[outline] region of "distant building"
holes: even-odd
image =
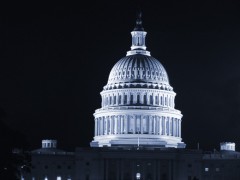
[[[235,151],[235,143],[225,142],[220,144],[220,151],[206,152],[199,150],[185,149],[186,144],[182,141],[181,134],[181,123],[182,115],[180,111],[175,109],[175,98],[176,94],[169,82],[167,72],[159,61],[151,56],[149,51],[146,50],[145,41],[146,33],[142,26],[141,14],[139,14],[134,30],[131,32],[132,36],[132,43],[131,50],[127,52],[127,56],[119,60],[111,70],[107,85],[103,89],[101,93],[102,101],[102,107],[94,112],[95,122],[95,126],[94,137],[89,148],[76,148],[75,152],[67,152],[57,149],[57,140],[42,140],[42,148],[32,151],[32,169],[31,173],[22,173],[22,180],[134,180],[138,179],[145,180],[240,180],[240,153]]]
[[[50,179],[59,180],[71,180],[75,179],[75,161],[76,161],[74,152],[66,152],[57,148],[57,141],[55,140],[43,140],[42,143],[42,148],[32,151],[32,165],[31,174],[27,173],[23,175],[22,180],[52,180]]]

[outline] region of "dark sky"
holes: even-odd
[[[219,147],[219,143],[223,141],[234,141],[240,151],[240,3],[236,1],[192,1],[134,1],[109,3],[111,1],[101,1],[73,4],[68,3],[62,4],[10,4],[1,6],[0,42],[0,106],[7,114],[4,120],[11,128],[18,130],[26,135],[32,148],[40,147],[41,140],[47,138],[53,138],[57,139],[61,148],[66,149],[73,149],[78,146],[88,146],[93,136],[94,125],[93,112],[101,106],[100,92],[106,83],[111,69],[118,60],[125,56],[131,45],[131,37],[130,32],[134,29],[136,13],[140,5],[143,13],[143,26],[148,33],[146,41],[147,47],[153,57],[159,59],[166,69],[170,79],[170,83],[177,94],[175,101],[177,109],[181,110],[183,114],[182,132],[183,140],[189,148],[196,148],[199,141],[201,148],[208,150]]]

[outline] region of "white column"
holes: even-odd
[[[158,102],[159,100],[158,104],[161,105],[161,94],[159,92],[158,97]]]
[[[169,135],[172,136],[172,119],[173,118],[169,117]]]
[[[122,97],[121,104],[124,105],[124,93],[122,93],[121,99]]]
[[[164,117],[164,135],[167,135],[167,117]]]
[[[118,95],[119,97],[118,93],[114,94],[116,95],[116,105],[118,105]]]
[[[149,106],[150,102],[150,96],[148,92],[147,93],[146,95],[147,99],[147,103]]]
[[[178,137],[180,137],[180,123],[179,119],[177,119],[178,123]]]
[[[133,92],[133,104],[136,104],[137,100],[137,93],[135,92]]]
[[[119,114],[117,117],[117,134],[120,134],[121,132],[121,116]]]
[[[179,122],[177,118],[176,117],[177,127],[177,137],[179,137]]]
[[[110,134],[114,134],[115,121],[115,116],[113,114],[112,119],[112,133]]]
[[[102,127],[101,121],[101,117],[98,118],[99,124],[99,135],[103,135],[100,133],[102,133],[102,129],[101,125]]]
[[[117,116],[114,116],[114,133],[112,134],[117,134]]]
[[[172,101],[173,105],[173,109],[175,106],[174,98],[172,99],[173,103]]]
[[[173,131],[172,129],[173,133],[173,136],[177,136],[174,134],[176,134],[175,129],[175,118],[172,118],[172,121],[173,125],[172,123]]]
[[[156,103],[156,102],[155,99],[156,101],[155,97],[155,93],[152,93],[153,101],[153,105],[157,104]]]
[[[162,116],[159,116],[159,135],[162,135]]]
[[[178,119],[174,118],[175,122],[175,136],[178,137],[178,131],[177,124],[177,120]]]
[[[153,134],[156,134],[156,118],[157,117],[153,116]]]
[[[129,127],[128,115],[125,115],[124,119],[125,117],[125,126],[126,124],[125,129],[126,130],[125,133],[128,134],[129,129],[128,131]]]
[[[101,124],[101,135],[105,134],[104,133],[104,120],[102,116],[101,118],[101,122],[100,120]]]
[[[136,132],[136,115],[133,115],[133,134],[137,133]]]
[[[142,93],[140,93],[140,104],[143,104],[144,102],[144,94]]]
[[[110,134],[113,134],[113,116],[108,117],[110,118]]]
[[[105,133],[105,119],[106,118],[102,117],[102,135],[106,134]]]
[[[108,121],[107,117],[104,117],[105,125],[105,133],[103,134],[107,135],[108,133]]]
[[[101,132],[100,131],[101,127],[99,126],[101,125],[100,122],[100,118],[97,118],[98,128],[98,136],[99,136]]]
[[[130,94],[131,93],[127,92],[127,104],[130,104]]]
[[[170,128],[170,124],[171,126],[170,121],[170,117],[166,117],[168,118],[168,133],[169,137],[171,135]]]
[[[143,117],[144,116],[140,115],[140,127],[141,131],[140,129],[142,135],[143,133]]]
[[[179,137],[181,137],[181,119],[179,119]]]
[[[152,134],[152,116],[149,116],[149,134]]]
[[[101,118],[98,118],[98,126],[99,128],[98,135],[101,135]]]
[[[95,132],[94,133],[96,137],[97,135],[97,122],[96,118],[94,119],[95,123]]]
[[[120,126],[120,134],[123,134],[124,128],[124,116],[121,115],[120,118],[121,125]]]

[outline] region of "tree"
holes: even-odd
[[[30,154],[27,150],[28,145],[26,139],[23,134],[15,130],[10,128],[5,124],[3,120],[6,116],[6,115],[5,111],[1,108],[0,109],[0,161],[0,179],[15,180],[16,180],[20,179],[22,171],[29,171],[30,169]]]

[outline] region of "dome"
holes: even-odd
[[[132,38],[132,43],[131,50],[127,52],[126,57],[121,58],[113,67],[110,73],[107,83],[100,94],[102,99],[101,108],[97,109],[94,114],[94,121],[95,125],[93,141],[90,143],[91,147],[134,147],[138,146],[145,147],[164,147],[185,148],[185,144],[182,140],[181,135],[181,121],[182,116],[181,111],[175,109],[175,98],[176,94],[170,84],[166,70],[158,60],[151,56],[149,51],[146,50],[145,39],[147,32],[145,32],[142,26],[141,13],[139,13],[134,30],[131,32]]]
[[[161,63],[156,59],[150,56],[141,54],[133,54],[135,55],[131,55],[124,57],[117,62],[112,69],[110,73],[108,81],[108,85],[112,85],[114,84],[131,82],[132,83],[136,82],[137,83],[150,83],[165,84],[169,84],[168,76],[165,69]]]
[[[133,83],[133,82],[140,83],[146,83],[169,84],[167,73],[162,64],[156,59],[150,56],[148,56],[140,54],[134,54],[136,55],[132,55],[124,57],[117,62],[113,67],[110,73],[108,80],[108,85],[112,85],[114,84],[130,82]]]

